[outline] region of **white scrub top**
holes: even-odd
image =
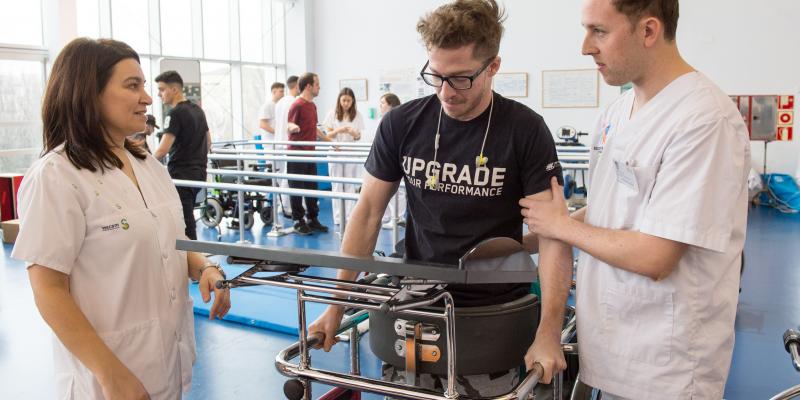
[[[288,141],[288,113],[291,106],[297,97],[293,96],[287,94],[276,103],[274,117],[275,141]]]
[[[326,117],[322,125],[324,126],[326,134],[328,129],[336,129],[347,126],[356,129],[359,133],[363,133],[364,129],[364,125],[363,118],[360,112],[356,112],[356,116],[353,121],[343,120],[337,120],[335,110],[331,110]],[[340,142],[351,142],[355,141],[354,136],[348,133],[342,132],[335,136],[331,141]]]
[[[688,248],[675,270],[665,279],[658,281],[608,265],[584,252],[580,253],[577,275],[578,336],[580,340],[581,379],[588,384],[620,397],[635,399],[721,399],[731,360],[734,337],[734,322],[738,297],[741,255],[745,238],[747,207],[747,176],[750,164],[749,138],[741,116],[729,97],[701,73],[692,72],[675,79],[629,119],[635,95],[632,89],[616,101],[600,116],[591,141],[590,166],[590,185],[585,223],[598,227],[635,231],[688,244]]]
[[[20,231],[12,253],[13,258],[40,265],[69,275],[70,292],[77,305],[103,340],[114,353],[141,381],[152,399],[177,399],[189,389],[195,353],[192,308],[192,301],[188,294],[187,253],[175,249],[176,239],[184,237],[183,213],[177,192],[165,168],[152,156],[139,160],[128,154],[141,189],[141,195],[132,181],[118,168],[103,173],[74,168],[60,148],[36,161],[27,172],[19,191]],[[54,337],[56,391],[59,399],[103,399],[102,390],[92,373]]]
[[[259,113],[259,120],[267,120],[267,121],[273,129],[275,129],[276,113],[276,103],[271,100],[272,99],[267,99],[267,102],[260,108]],[[260,128],[259,131],[263,136],[263,140],[272,140],[274,134]]]

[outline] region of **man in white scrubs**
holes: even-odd
[[[261,108],[259,112],[259,128],[265,132],[264,140],[270,140],[274,139],[276,114],[276,105],[279,100],[284,97],[284,91],[285,87],[283,83],[279,82],[276,82],[271,85],[271,96]]]
[[[288,94],[282,97],[275,105],[274,123],[275,141],[288,141],[288,112],[291,105],[296,99],[299,93],[298,86],[299,77],[292,75],[286,80],[286,86],[288,89]],[[290,200],[288,195],[283,194],[279,196],[283,214],[287,218],[291,218],[291,211]],[[275,163],[278,171],[282,173],[286,173],[286,161],[276,161]],[[284,179],[280,179],[280,187],[288,188],[288,181]],[[278,146],[278,148],[285,148],[285,146]]]
[[[603,391],[605,399],[722,399],[731,360],[741,261],[747,214],[746,181],[750,160],[748,133],[736,108],[722,90],[681,58],[675,40],[679,0],[584,0],[582,22],[586,30],[582,52],[593,57],[605,81],[611,85],[633,84],[633,89],[625,93],[600,115],[591,140],[590,183],[587,206],[570,217],[557,189],[552,201],[521,200],[522,213],[532,232],[569,243],[581,250],[577,274],[577,307],[582,381]]]

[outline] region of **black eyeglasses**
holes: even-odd
[[[454,89],[459,90],[466,90],[471,88],[474,80],[478,76],[491,64],[495,57],[488,59],[485,63],[477,72],[470,76],[444,76],[424,71],[429,67],[429,61],[427,61],[420,72],[420,74],[424,82],[429,85],[435,87],[442,87],[445,81]]]

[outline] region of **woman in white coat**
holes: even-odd
[[[44,155],[29,168],[19,191],[21,229],[11,256],[27,262],[30,281],[38,311],[55,333],[54,350],[57,398],[67,399],[179,399],[189,388],[195,353],[192,306],[187,287],[189,278],[199,281],[203,299],[207,302],[215,295],[210,317],[223,317],[230,308],[229,292],[215,288],[215,283],[224,276],[219,266],[209,262],[200,254],[175,250],[176,240],[185,238],[181,207],[177,192],[165,168],[153,157],[125,137],[145,129],[147,107],[153,101],[147,93],[137,53],[126,44],[113,40],[79,38],[68,44],[55,60],[43,102]]]
[[[323,123],[328,139],[337,142],[352,142],[360,140],[364,126],[363,117],[357,110],[354,92],[349,88],[343,88],[338,95],[335,109],[327,115]],[[363,166],[355,164],[329,163],[329,176],[336,177],[355,178],[359,177],[359,169]],[[338,192],[355,193],[358,185],[353,184],[333,183],[332,190]],[[333,215],[335,225],[340,223],[340,199],[333,199]],[[345,202],[345,218],[349,216],[355,204],[354,200]]]
[[[394,229],[395,223],[405,228],[406,201],[405,188],[401,185],[390,201],[384,215],[382,229]],[[386,93],[380,97],[380,110],[382,118],[390,111],[394,108],[400,106],[401,102],[397,95],[390,93]],[[395,207],[397,207],[396,214],[398,220],[393,220],[392,216],[395,212]]]

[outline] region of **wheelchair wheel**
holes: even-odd
[[[260,210],[259,214],[262,221],[265,225],[269,225],[273,223],[272,207],[267,206],[263,206]]]
[[[245,220],[244,227],[247,230],[253,227],[254,223],[254,218],[253,211],[246,211],[244,215]]]
[[[219,225],[223,217],[223,210],[222,206],[218,200],[214,198],[207,198],[206,203],[202,210],[201,222],[206,226],[210,228],[213,228]]]

